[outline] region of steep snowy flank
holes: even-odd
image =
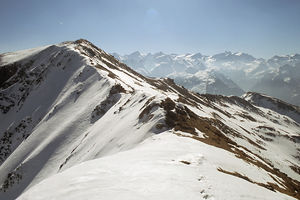
[[[291,118],[297,122],[300,123],[300,107],[293,105],[287,103],[275,98],[262,94],[251,92],[249,92],[241,97],[248,101],[257,106],[258,106],[270,109],[274,111],[283,115],[285,115]]]
[[[1,72],[0,105],[0,199],[100,199],[270,199],[300,199],[300,155],[300,125],[292,119],[275,111],[254,105],[248,101],[234,96],[228,97],[219,95],[197,94],[175,84],[172,79],[157,79],[144,77],[84,39],[41,48],[37,50],[30,50],[1,55],[3,61],[0,67]],[[161,60],[168,59],[161,54]]]
[[[133,76],[131,71],[110,63],[111,56],[96,48],[86,41],[81,40],[74,43],[64,43],[48,47],[37,54],[27,57],[16,63],[10,63],[0,68],[8,68],[16,66],[16,70],[5,82],[1,88],[1,113],[0,117],[1,125],[1,155],[0,180],[2,187],[0,197],[6,199],[12,199],[18,196],[25,188],[30,187],[47,177],[77,163],[131,148],[148,136],[163,131],[156,129],[156,125],[163,117],[159,110],[152,110],[153,117],[149,123],[143,123],[143,119],[138,118],[140,111],[148,96],[160,94],[149,87],[149,90],[140,90],[144,81],[137,76]],[[131,87],[136,85],[135,90]]]

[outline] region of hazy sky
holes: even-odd
[[[142,52],[153,52],[162,51],[168,53],[192,53],[199,52],[203,54],[210,55],[228,50],[235,52],[239,51],[249,53],[255,56],[268,58],[276,54],[283,54],[300,53],[300,0],[48,0],[0,0],[0,52],[12,51],[81,38],[87,39],[107,52],[128,53],[138,50]]]

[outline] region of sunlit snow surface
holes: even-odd
[[[168,199],[174,199],[178,200],[187,199],[229,199],[233,200],[254,199],[274,200],[293,199],[287,196],[267,190],[256,185],[250,184],[245,180],[218,172],[216,168],[219,166],[230,166],[239,169],[251,171],[246,163],[240,163],[238,159],[233,157],[227,152],[193,140],[179,137],[169,132],[166,132],[159,135],[152,136],[132,150],[123,152],[110,156],[85,162],[47,179],[23,194],[18,199],[26,199],[30,200],[45,199],[106,199],[115,200],[126,199],[130,200],[151,199],[163,200]],[[261,173],[253,172],[259,179],[263,180],[267,177]],[[190,164],[183,164],[184,160]]]

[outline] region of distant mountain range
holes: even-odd
[[[169,77],[174,79],[176,83],[196,92],[203,93],[230,95],[235,95],[239,96],[248,91],[260,92],[272,96],[276,97],[285,101],[296,105],[300,105],[300,54],[281,56],[275,56],[269,59],[256,58],[246,53],[233,53],[229,51],[211,56],[202,55],[201,53],[191,54],[166,54],[162,52],[143,54],[137,51],[128,55],[120,55],[114,52],[112,55],[121,61],[127,64],[140,73],[147,76],[158,77]]]

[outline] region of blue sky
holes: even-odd
[[[162,51],[168,53],[194,53],[199,52],[203,54],[210,55],[229,50],[233,52],[239,51],[249,53],[257,57],[268,58],[276,54],[285,54],[300,53],[300,0],[50,0],[0,0],[0,53],[12,51],[82,38],[87,39],[107,52],[130,53],[137,50],[144,52],[153,52]]]

